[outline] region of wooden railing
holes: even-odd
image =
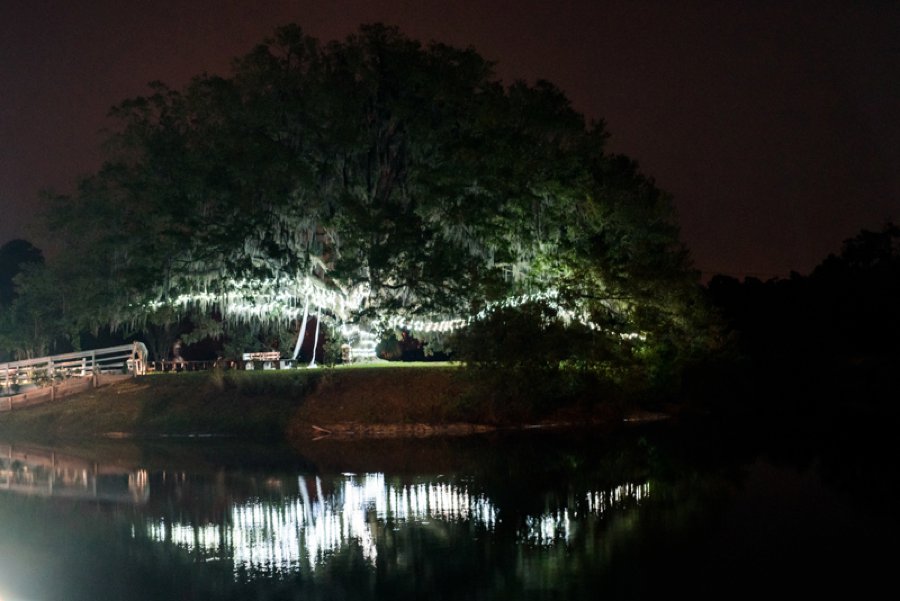
[[[143,373],[145,357],[141,351],[144,345],[129,344],[101,349],[63,354],[0,364],[0,396],[8,396],[16,394],[24,390],[50,386],[72,378],[92,377],[101,374],[126,374],[139,375]]]

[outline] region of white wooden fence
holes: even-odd
[[[140,342],[101,349],[63,354],[0,364],[0,396],[12,396],[31,389],[54,385],[73,378],[93,377],[102,374],[120,374],[143,375],[146,359],[146,349]]]

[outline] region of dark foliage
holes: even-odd
[[[738,338],[741,351],[748,356],[760,359],[782,361],[794,358],[823,357],[863,358],[873,356],[896,355],[900,350],[896,342],[900,337],[900,228],[890,223],[878,232],[864,231],[845,242],[841,254],[828,256],[808,277],[793,273],[789,279],[776,279],[765,282],[749,277],[742,282],[726,276],[716,276],[708,284],[708,294]]]
[[[16,297],[15,291],[14,278],[21,273],[27,265],[42,264],[44,260],[42,252],[28,241],[16,238],[0,247],[0,306],[8,306]]]

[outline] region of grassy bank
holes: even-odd
[[[570,405],[555,407],[553,411],[535,412],[530,404],[508,403],[501,412],[494,401],[479,402],[485,382],[457,366],[446,364],[394,364],[361,367],[284,371],[220,371],[152,375],[103,387],[57,402],[0,414],[0,437],[8,439],[67,439],[104,436],[126,436],[147,437],[205,435],[271,439],[323,435],[424,435],[436,433],[465,433],[501,426],[512,426],[535,421],[577,421],[610,417],[603,411],[586,417],[581,409]]]
[[[3,414],[0,418],[0,435],[9,438],[45,439],[127,435],[146,436],[204,434],[243,434],[256,437],[269,432],[288,419],[297,399],[310,384],[308,378],[281,378],[282,394],[267,394],[265,378],[255,378],[231,387],[209,373],[191,373],[154,375],[105,386],[64,400]]]

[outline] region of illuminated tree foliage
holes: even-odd
[[[290,320],[282,304],[260,304],[258,287],[296,307],[303,302],[295,283],[312,274],[325,288],[364,299],[343,318],[377,320],[389,315],[434,319],[467,318],[507,299],[537,293],[567,323],[583,322],[596,337],[646,353],[688,348],[694,341],[694,280],[673,219],[671,202],[629,159],[605,153],[603,123],[586,123],[560,91],[548,82],[501,84],[487,61],[471,49],[419,43],[388,27],[373,24],[340,42],[323,44],[288,25],[236,62],[230,77],[199,76],[180,92],[155,83],[149,96],[125,101],[112,111],[122,126],[110,141],[110,158],[100,171],[84,180],[74,196],[57,198],[50,225],[68,248],[66,274],[79,284],[78,301],[90,318],[109,324],[151,321],[164,307],[179,303],[200,312],[239,316],[238,306],[258,308],[243,313],[253,320]]]

